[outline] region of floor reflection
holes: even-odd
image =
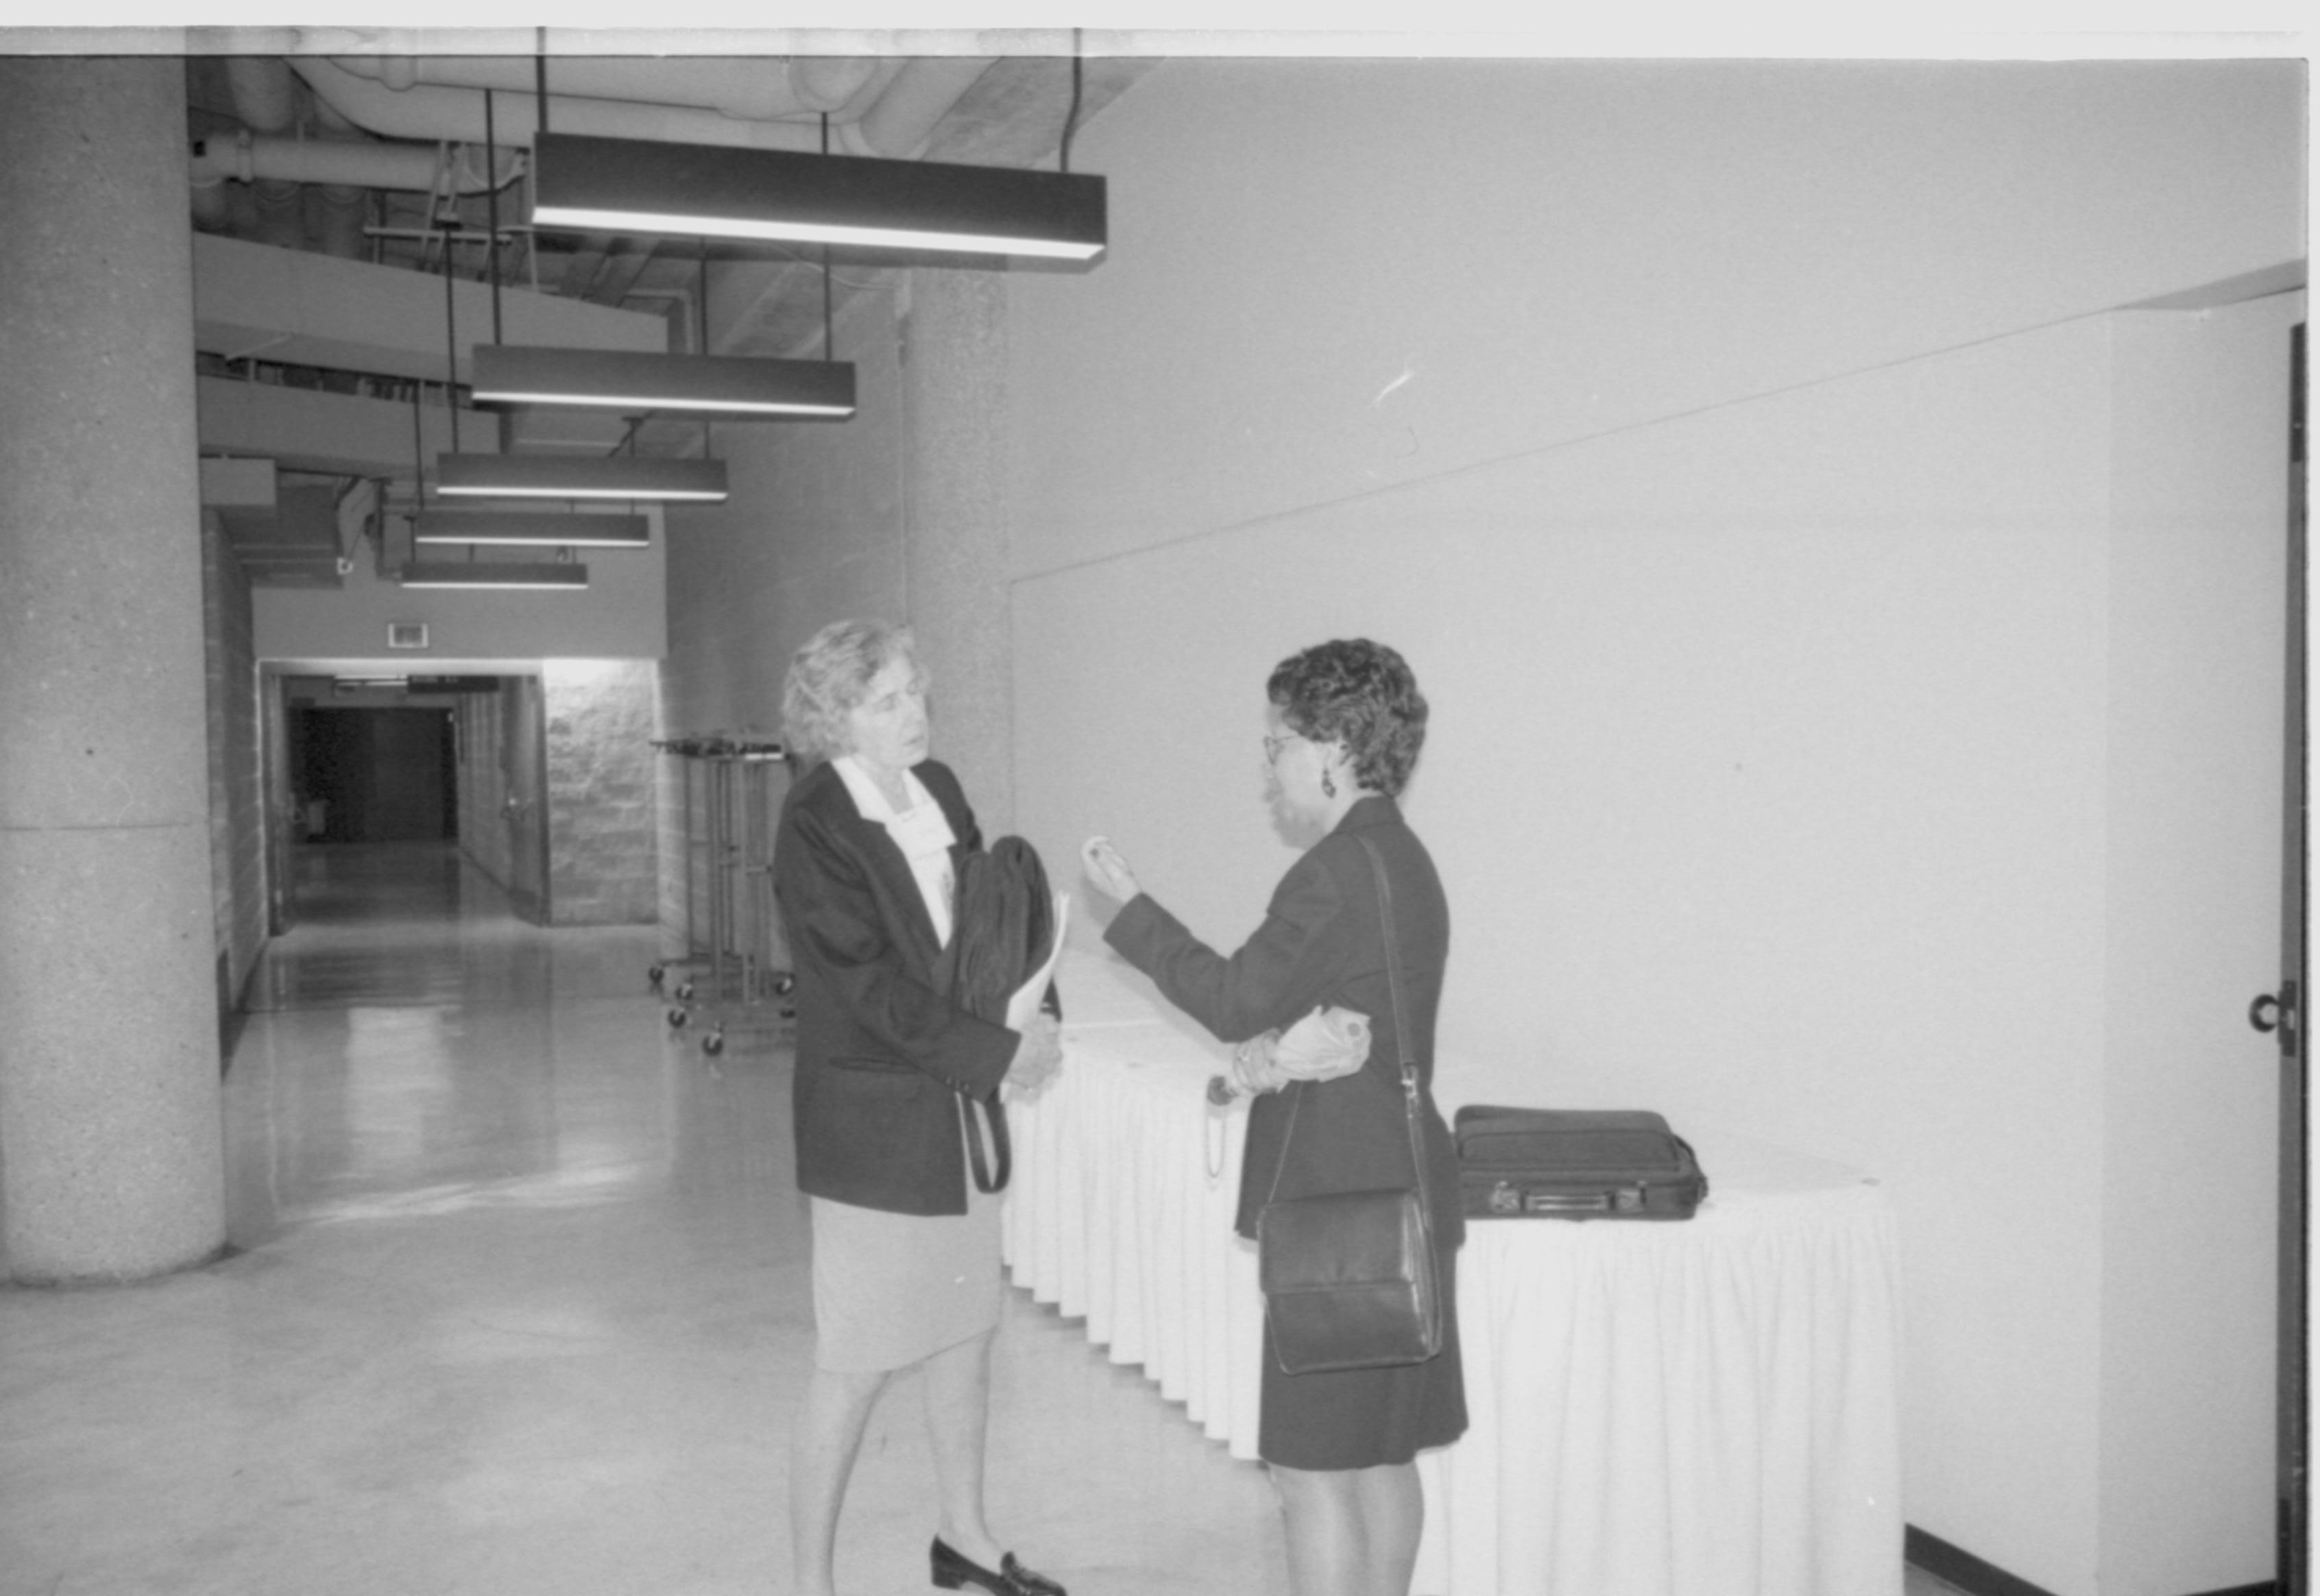
[[[252,976],[249,1002],[253,1012],[357,1005],[535,1004],[564,998],[644,994],[659,939],[652,927],[536,927],[515,915],[505,892],[449,842],[303,846],[294,851],[294,924],[268,946]]]

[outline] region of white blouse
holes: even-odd
[[[909,863],[941,944],[947,946],[952,934],[953,872],[948,850],[956,839],[939,804],[915,775],[906,769],[902,774],[911,801],[910,808],[896,812],[875,781],[852,755],[837,757],[830,762],[847,787],[861,817],[883,824]]]

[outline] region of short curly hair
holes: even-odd
[[[1424,742],[1429,709],[1407,663],[1395,649],[1366,639],[1324,641],[1282,661],[1267,678],[1266,694],[1291,730],[1315,743],[1343,742],[1357,782],[1364,789],[1396,797],[1405,787]]]
[[[863,701],[873,680],[897,658],[908,662],[922,688],[928,677],[917,657],[913,632],[905,625],[869,620],[847,620],[827,624],[795,653],[785,679],[782,707],[784,738],[793,757],[810,761],[848,753],[845,725],[847,715]]]

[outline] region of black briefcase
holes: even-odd
[[[1471,1104],[1457,1111],[1454,1122],[1464,1212],[1473,1217],[1541,1217],[1572,1219],[1684,1220],[1691,1217],[1707,1193],[1708,1182],[1690,1145],[1674,1134],[1661,1113],[1646,1111],[1557,1111]]]

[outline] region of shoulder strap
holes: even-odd
[[[1356,836],[1369,857],[1377,885],[1388,968],[1391,1004],[1393,1013],[1411,1156],[1413,1185],[1430,1229],[1432,1220],[1419,1118],[1419,1075],[1409,1037],[1391,889],[1382,854],[1373,839],[1364,833]]]
[[[1374,841],[1366,835],[1356,834],[1371,862],[1378,893],[1381,922],[1389,980],[1390,1005],[1392,1011],[1412,1165],[1412,1185],[1430,1231],[1433,1221],[1419,1118],[1419,1076],[1410,1043],[1402,991],[1403,987],[1391,890],[1382,857]],[[1306,1082],[1294,1084],[1290,1122],[1282,1136],[1281,1155],[1267,1201],[1276,1198]]]

